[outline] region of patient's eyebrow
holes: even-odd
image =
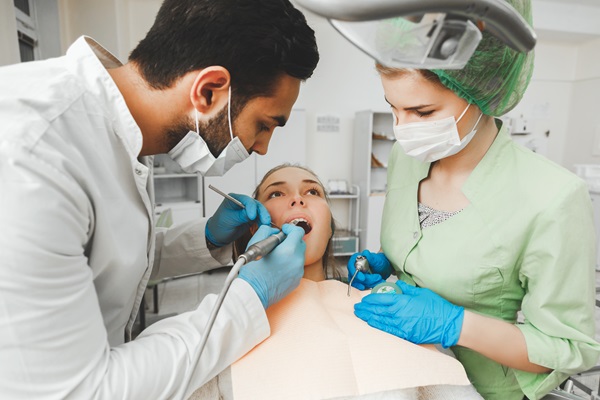
[[[289,183],[286,181],[277,181],[268,185],[264,188],[264,192],[265,191],[271,187],[275,186],[279,186],[284,185]],[[315,180],[311,179],[305,179],[301,182],[304,183],[313,184],[321,186],[319,182]]]
[[[319,182],[316,181],[311,179],[305,179],[301,182],[306,183],[315,184],[320,186]]]
[[[264,191],[265,190],[266,190],[271,187],[274,186],[279,186],[287,183],[284,181],[277,181],[275,182],[274,182],[265,187]]]

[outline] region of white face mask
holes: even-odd
[[[249,154],[241,142],[238,137],[233,136],[231,117],[231,85],[229,89],[228,108],[228,121],[231,140],[216,159],[210,151],[204,139],[200,136],[199,129],[198,112],[195,110],[196,126],[196,131],[189,131],[187,135],[168,153],[171,158],[178,163],[185,172],[192,173],[198,172],[205,176],[222,176],[236,164],[243,161],[249,157]]]
[[[407,155],[415,158],[423,162],[433,162],[443,158],[456,154],[468,144],[476,133],[476,128],[483,114],[481,114],[471,132],[461,140],[458,133],[457,124],[462,118],[470,106],[470,103],[457,120],[452,116],[440,120],[434,121],[417,122],[400,125],[395,125],[393,128],[395,136]]]

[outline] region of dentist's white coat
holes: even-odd
[[[203,220],[171,230],[155,232],[153,220],[153,196],[151,158],[137,158],[142,145],[142,136],[121,95],[105,68],[120,66],[120,62],[91,39],[83,37],[73,44],[65,57],[0,68],[0,399],[57,399],[61,398],[136,399],[184,398],[270,334],[264,310],[258,297],[246,282],[237,279],[233,284],[196,370],[191,371],[201,336],[216,296],[207,296],[197,310],[158,322],[147,329],[133,341],[126,342],[152,270],[193,262],[202,270],[213,268],[226,260],[215,260],[205,246]],[[191,376],[191,386],[184,385]]]

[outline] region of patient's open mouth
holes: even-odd
[[[308,221],[303,218],[296,218],[291,221],[290,222],[290,223],[300,227],[305,230],[305,234],[308,234],[312,229],[311,225],[308,222]]]

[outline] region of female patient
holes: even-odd
[[[267,172],[253,194],[254,198],[260,201],[270,213],[273,225],[279,227],[294,220],[299,220],[298,225],[304,228],[307,233],[303,238],[306,244],[304,279],[315,281],[321,281],[331,277],[340,278],[335,270],[331,247],[335,226],[326,192],[318,177],[308,168],[296,165],[282,164]],[[249,240],[255,232],[256,227],[235,243],[234,252],[234,259],[246,249]]]
[[[304,227],[307,232],[304,238],[306,245],[304,278],[313,281],[322,281],[331,277],[339,278],[335,271],[331,248],[331,244],[334,231],[334,224],[326,191],[317,176],[305,167],[287,164],[283,164],[268,171],[255,191],[254,197],[264,204],[271,216],[273,225],[279,226],[298,219],[298,225]],[[368,395],[351,398],[364,400],[371,399],[386,400],[384,399],[411,400],[423,399],[448,400],[456,399],[467,400],[482,399],[471,386],[431,386],[427,387],[398,390],[377,394],[373,397]],[[221,399],[228,400],[233,399],[230,368],[196,391],[190,400]],[[239,239],[234,248],[234,259],[245,250],[253,231],[244,238]]]

